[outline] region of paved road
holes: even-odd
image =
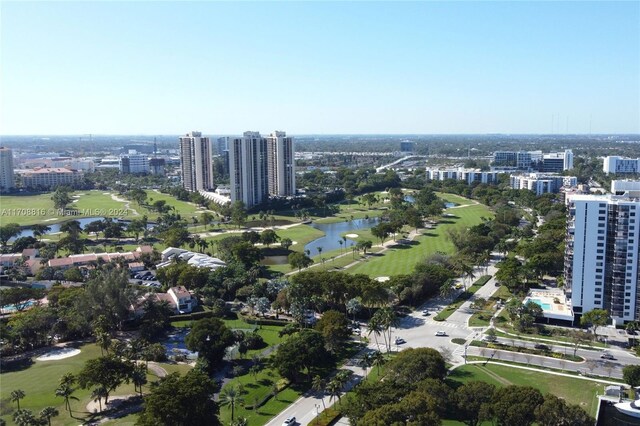
[[[410,347],[428,347],[449,352],[451,364],[464,364],[465,346],[452,343],[450,339],[457,338],[465,339],[469,343],[473,340],[480,340],[488,327],[468,327],[468,321],[473,313],[469,306],[478,296],[488,300],[498,288],[493,277],[445,321],[438,322],[433,320],[434,315],[448,305],[451,300],[436,298],[425,303],[416,311],[401,319],[399,326],[392,331],[392,340],[399,336],[405,340],[405,344],[392,346],[392,351],[398,351]],[[579,349],[577,355],[587,358],[587,362],[575,363],[550,357],[522,354],[506,351],[499,351],[467,346],[466,351],[467,356],[492,356],[496,360],[513,361],[538,367],[542,366],[612,377],[621,377],[623,365],[638,363],[637,358],[625,351],[615,348],[607,349],[617,360],[607,361],[600,358],[603,351],[595,350]],[[315,416],[324,409],[320,396],[313,393],[309,393],[299,399],[268,423],[267,426],[280,426],[289,416],[295,416],[300,425],[305,425],[312,421]],[[493,252],[493,259],[486,271],[482,268],[476,268],[475,276],[494,275],[496,271],[495,264],[499,259],[497,254]],[[354,379],[349,386],[353,386],[363,378],[363,370],[354,362],[346,368],[354,370]],[[380,335],[377,345],[375,338],[371,334],[369,349],[385,351],[384,341]],[[535,342],[522,341],[517,339],[501,338],[499,340],[511,345],[513,341],[522,346],[534,346]],[[574,348],[548,344],[553,351],[572,353]],[[324,403],[327,407],[335,403],[325,396]],[[366,325],[361,325],[363,337],[367,335]],[[437,331],[443,331],[448,335],[441,337],[435,335]],[[422,310],[428,310],[432,313],[428,316],[422,315]]]
[[[322,397],[316,392],[310,390],[270,421],[266,426],[281,426],[287,418],[295,416],[299,425],[306,425],[311,422],[318,413],[322,412],[325,406],[329,407],[337,401],[327,396]],[[359,360],[364,353],[374,351],[371,349],[366,349],[358,357],[347,361],[347,362],[342,368],[352,370],[354,373],[351,380],[346,387],[347,392],[349,390],[363,379],[365,372],[359,365]]]

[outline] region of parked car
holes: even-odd
[[[422,312],[422,316],[429,316],[430,314],[431,313],[427,310],[423,310]]]
[[[396,345],[398,345],[406,343],[407,342],[403,339],[399,337],[396,337],[395,342]]]
[[[447,333],[444,331],[440,330],[435,333],[435,336],[440,336],[438,337],[447,336]]]
[[[550,347],[548,345],[537,343],[539,344],[535,344],[534,348],[539,350],[548,351],[550,350]]]
[[[295,415],[291,417],[287,418],[283,423],[283,426],[292,426],[297,424]]]
[[[610,360],[614,360],[616,359],[612,354],[608,353],[604,353],[600,355],[601,360],[602,359]]]

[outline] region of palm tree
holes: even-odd
[[[219,399],[220,404],[224,406],[229,405],[231,409],[231,419],[233,423],[234,418],[235,408],[236,404],[242,403],[244,401],[241,395],[240,389],[236,386],[227,386],[221,391]]]
[[[20,410],[20,400],[24,398],[26,395],[24,391],[20,389],[16,389],[11,392],[10,397],[11,402],[16,402],[18,411]]]
[[[48,426],[51,426],[51,417],[55,417],[59,415],[59,412],[55,407],[47,406],[40,413],[40,418],[47,420]]]
[[[447,299],[451,296],[452,296],[455,291],[454,287],[453,287],[449,281],[446,281],[440,288],[440,295],[443,299]]]
[[[320,246],[317,247],[318,255],[322,255],[321,254],[323,250],[324,249]]]
[[[374,338],[377,346],[379,349],[379,343],[377,337],[378,335],[382,333],[382,326],[380,322],[379,318],[374,315],[370,320],[368,324],[368,330],[367,335],[371,335],[372,333],[374,334]],[[385,338],[385,347],[386,345],[386,336]]]
[[[56,396],[63,397],[65,402],[65,406],[71,416],[71,412],[70,401],[71,399],[76,400],[80,400],[71,394],[76,390],[67,384],[62,384],[56,389],[55,394]]]
[[[257,376],[258,374],[261,370],[260,366],[257,364],[255,364],[250,367],[249,372],[253,377],[255,382],[257,380]]]
[[[236,421],[232,423],[232,426],[248,426],[248,421],[245,417],[241,417],[236,420]]]
[[[13,413],[13,419],[15,423],[19,426],[31,426],[39,423],[37,418],[33,415],[32,411],[20,409]]]
[[[92,391],[91,398],[92,398],[94,402],[98,402],[99,404],[99,411],[102,412],[102,398],[105,398],[105,404],[106,402],[106,398],[108,395],[106,388],[102,386],[96,388]]]
[[[391,348],[391,336],[393,327],[397,326],[399,321],[394,311],[390,307],[385,307],[376,311],[371,320],[379,326],[380,331],[383,335],[387,349],[387,352],[390,352]]]
[[[340,245],[341,251],[342,254],[342,247],[344,243],[345,242],[341,239],[339,240],[338,241]]]
[[[324,394],[326,390],[326,382],[321,376],[317,375],[313,377],[312,384],[312,390],[313,390],[320,393],[321,395],[321,399],[324,409],[326,409],[326,406],[324,402]]]
[[[360,361],[359,366],[363,369],[364,375],[365,377],[367,373],[367,369],[372,366],[373,358],[372,360],[372,355],[368,353],[365,353]]]
[[[59,385],[61,386],[65,385],[70,386],[74,384],[76,380],[76,377],[71,373],[66,373],[60,378]]]
[[[110,336],[108,333],[104,332],[99,332],[96,337],[96,341],[100,347],[101,351],[101,353],[104,357],[104,352],[105,350],[108,354],[109,353],[109,349],[111,346],[112,341]]]
[[[386,360],[383,353],[379,351],[375,351],[371,356],[371,365],[376,367],[378,372],[378,376],[380,373],[380,368],[386,361]]]
[[[327,385],[326,390],[329,395],[330,399],[330,403],[334,398],[337,398],[340,404],[341,398],[341,396],[342,384],[335,380],[335,377],[334,379],[330,381]]]
[[[141,364],[134,367],[131,377],[131,379],[134,385],[134,389],[138,389],[140,396],[142,396],[142,389],[143,385],[147,383],[146,372],[146,365]]]

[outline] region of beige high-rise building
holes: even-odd
[[[295,195],[296,190],[295,185],[295,167],[293,137],[287,137],[285,131],[274,131],[267,138],[267,151],[268,189],[270,195],[281,197]]]
[[[229,160],[230,166],[231,202],[243,201],[246,208],[250,208],[265,201],[268,196],[267,149],[267,139],[261,136],[259,132],[246,131],[242,137],[234,137],[229,140]]]
[[[213,189],[213,175],[210,138],[202,136],[201,132],[192,131],[186,135],[179,138],[180,145],[181,170],[183,186],[187,191],[196,192],[202,190],[209,190]]]
[[[10,191],[9,190],[15,187],[14,176],[13,154],[11,149],[7,147],[0,147],[0,192]]]

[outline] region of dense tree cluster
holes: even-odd
[[[422,348],[405,350],[388,363],[383,380],[372,382],[367,381],[358,385],[342,403],[341,411],[355,425],[440,425],[443,418],[458,420],[470,426],[476,426],[483,422],[491,422],[499,426],[530,425],[536,423],[543,426],[581,426],[592,425],[594,421],[580,406],[571,405],[551,394],[543,395],[532,387],[508,386],[499,389],[489,383],[472,381],[463,384],[454,380],[445,380],[446,370],[443,357],[434,349]]]

